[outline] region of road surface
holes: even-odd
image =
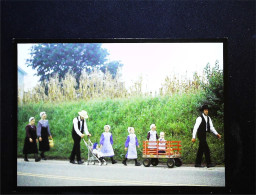
[[[29,162],[26,162],[22,159],[17,159],[17,185],[20,186],[212,186],[225,187],[225,167],[203,168],[196,168],[192,166],[184,166],[171,168],[167,168],[166,164],[160,164],[155,167],[134,166],[134,161],[131,160],[127,167],[120,163],[112,165],[111,163],[100,166],[98,164],[92,165],[93,164],[88,165],[85,163],[81,165],[68,163],[70,161],[50,160],[35,162],[34,159],[29,159]]]

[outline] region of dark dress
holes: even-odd
[[[26,134],[24,146],[23,150],[23,154],[29,154],[38,153],[37,145],[36,141],[37,137],[36,127],[35,125],[31,126],[33,125],[27,125],[25,129],[26,129]],[[33,142],[31,143],[29,140],[29,138],[32,138]]]
[[[38,137],[41,137],[42,139],[42,141],[39,141],[39,151],[46,152],[44,151],[49,151],[50,149],[49,145],[49,141],[48,136],[52,135],[50,133],[49,124],[47,120],[43,121],[41,119],[38,123]]]

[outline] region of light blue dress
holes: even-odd
[[[113,141],[112,134],[109,132],[105,132],[103,133],[102,134],[100,139],[100,143],[102,146],[101,150],[103,157],[113,157],[114,155],[114,153],[112,145],[113,145]]]

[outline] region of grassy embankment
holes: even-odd
[[[18,107],[18,134],[17,138],[18,144],[17,153],[21,158],[25,134],[25,127],[28,123],[29,116],[36,116],[36,123],[40,119],[39,114],[42,111],[46,111],[50,124],[50,128],[54,139],[55,147],[45,154],[50,158],[59,159],[68,159],[72,149],[73,141],[71,136],[72,122],[73,118],[77,116],[77,112],[83,109],[87,111],[89,116],[87,123],[89,131],[92,134],[91,141],[95,142],[99,142],[100,137],[103,130],[104,125],[109,124],[113,135],[114,142],[113,146],[115,154],[115,158],[119,160],[123,159],[125,154],[124,145],[126,138],[128,134],[127,129],[129,126],[133,126],[139,142],[141,146],[146,139],[150,124],[156,123],[158,135],[162,131],[166,132],[165,140],[182,140],[183,153],[186,154],[191,146],[191,130],[199,113],[197,109],[201,102],[203,94],[198,93],[194,94],[190,93],[186,93],[181,95],[177,94],[170,97],[142,97],[126,99],[80,101],[72,102],[50,103],[38,103],[26,104]],[[220,164],[224,164],[224,138],[221,140],[216,139],[213,134],[209,135],[207,139],[212,155],[212,161]],[[198,139],[190,153],[183,157],[183,163],[194,163],[198,146]],[[215,127],[218,132],[223,135],[224,130],[223,119],[219,118],[212,118]],[[87,149],[81,141],[81,156],[87,159]],[[138,150],[138,159],[142,160],[142,146]]]

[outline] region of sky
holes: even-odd
[[[166,77],[174,74],[181,78],[187,77],[192,79],[194,71],[201,75],[205,66],[206,66],[209,62],[212,68],[215,64],[215,60],[219,60],[220,69],[223,69],[223,43],[105,43],[101,45],[109,51],[109,60],[118,60],[123,64],[122,73],[122,80],[126,82],[126,87],[129,88],[134,81],[137,81],[140,76],[143,78],[143,91],[153,93],[158,90]],[[18,44],[18,66],[22,68],[28,74],[24,80],[24,90],[26,91],[32,88],[37,84],[39,77],[33,75],[37,72],[30,67],[27,67],[25,63],[26,59],[30,58],[30,49],[33,44]]]

